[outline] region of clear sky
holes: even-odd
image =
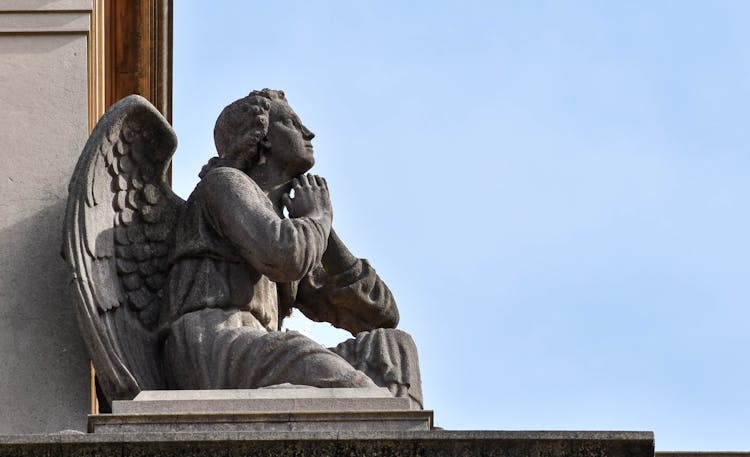
[[[201,166],[215,153],[211,129],[223,106],[257,88],[282,88],[305,124],[315,132],[316,172],[328,179],[332,195],[335,228],[355,254],[368,258],[391,288],[401,308],[401,328],[411,333],[419,346],[426,407],[435,411],[436,424],[447,429],[590,429],[654,430],[657,450],[750,450],[750,26],[750,1],[626,1],[192,1],[175,1],[174,123],[181,143],[173,163],[177,193],[187,198]],[[288,324],[329,345],[348,337],[345,332],[296,317]]]

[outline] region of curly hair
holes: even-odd
[[[269,123],[269,114],[272,100],[286,100],[284,92],[280,90],[265,89],[258,91],[253,91],[247,96],[233,102],[225,107],[217,119],[214,130],[214,140],[218,156],[212,157],[200,172],[199,177],[203,178],[211,169],[222,166],[226,166],[244,170],[250,168],[256,164],[260,156],[260,142],[267,136]]]

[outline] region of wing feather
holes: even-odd
[[[185,204],[169,187],[167,171],[177,143],[175,134],[170,125],[150,103],[141,97],[134,95],[117,102],[100,120],[83,150],[70,184],[64,231],[64,253],[72,271],[72,287],[80,327],[96,369],[98,377],[109,400],[131,398],[143,389],[163,388],[156,331],[163,286],[170,267],[168,259],[173,223]]]

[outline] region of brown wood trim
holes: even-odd
[[[98,120],[103,114],[105,110],[105,37],[104,32],[105,28],[104,15],[104,10],[105,0],[94,0],[91,12],[91,22],[90,31],[88,35],[88,94],[89,104],[88,121],[89,131],[92,131]]]
[[[171,122],[172,48],[172,0],[156,0],[151,2],[150,16],[152,33],[150,34],[151,64],[150,91],[155,105],[162,113]]]
[[[88,73],[87,77],[88,93],[88,127],[91,132],[105,111],[105,101],[106,71],[105,58],[106,54],[105,43],[105,5],[106,0],[94,0],[90,14],[90,20],[91,24],[87,38]],[[89,382],[90,410],[91,414],[99,414],[99,408],[96,390],[95,370],[93,362],[89,359]]]
[[[90,383],[89,387],[90,391],[90,414],[99,414],[98,400],[96,392],[96,386],[95,369],[92,361],[89,359],[90,377]]]
[[[106,66],[107,70],[106,105],[110,106],[123,97],[133,94],[142,95],[161,111],[171,123],[172,43],[172,0],[108,0],[106,13],[107,28],[106,32],[107,48]]]

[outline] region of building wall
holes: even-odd
[[[66,429],[85,430],[87,414],[96,409],[87,354],[79,332],[68,288],[69,274],[60,255],[62,223],[69,179],[89,133],[107,106],[132,93],[140,93],[171,118],[171,72],[172,0],[0,0],[0,434],[55,432]]]
[[[0,4],[0,412],[0,434],[52,432],[68,429],[85,430],[90,388],[88,359],[79,334],[67,284],[69,275],[60,254],[62,222],[68,183],[77,159],[88,135],[90,121],[89,64],[93,0],[3,0]]]

